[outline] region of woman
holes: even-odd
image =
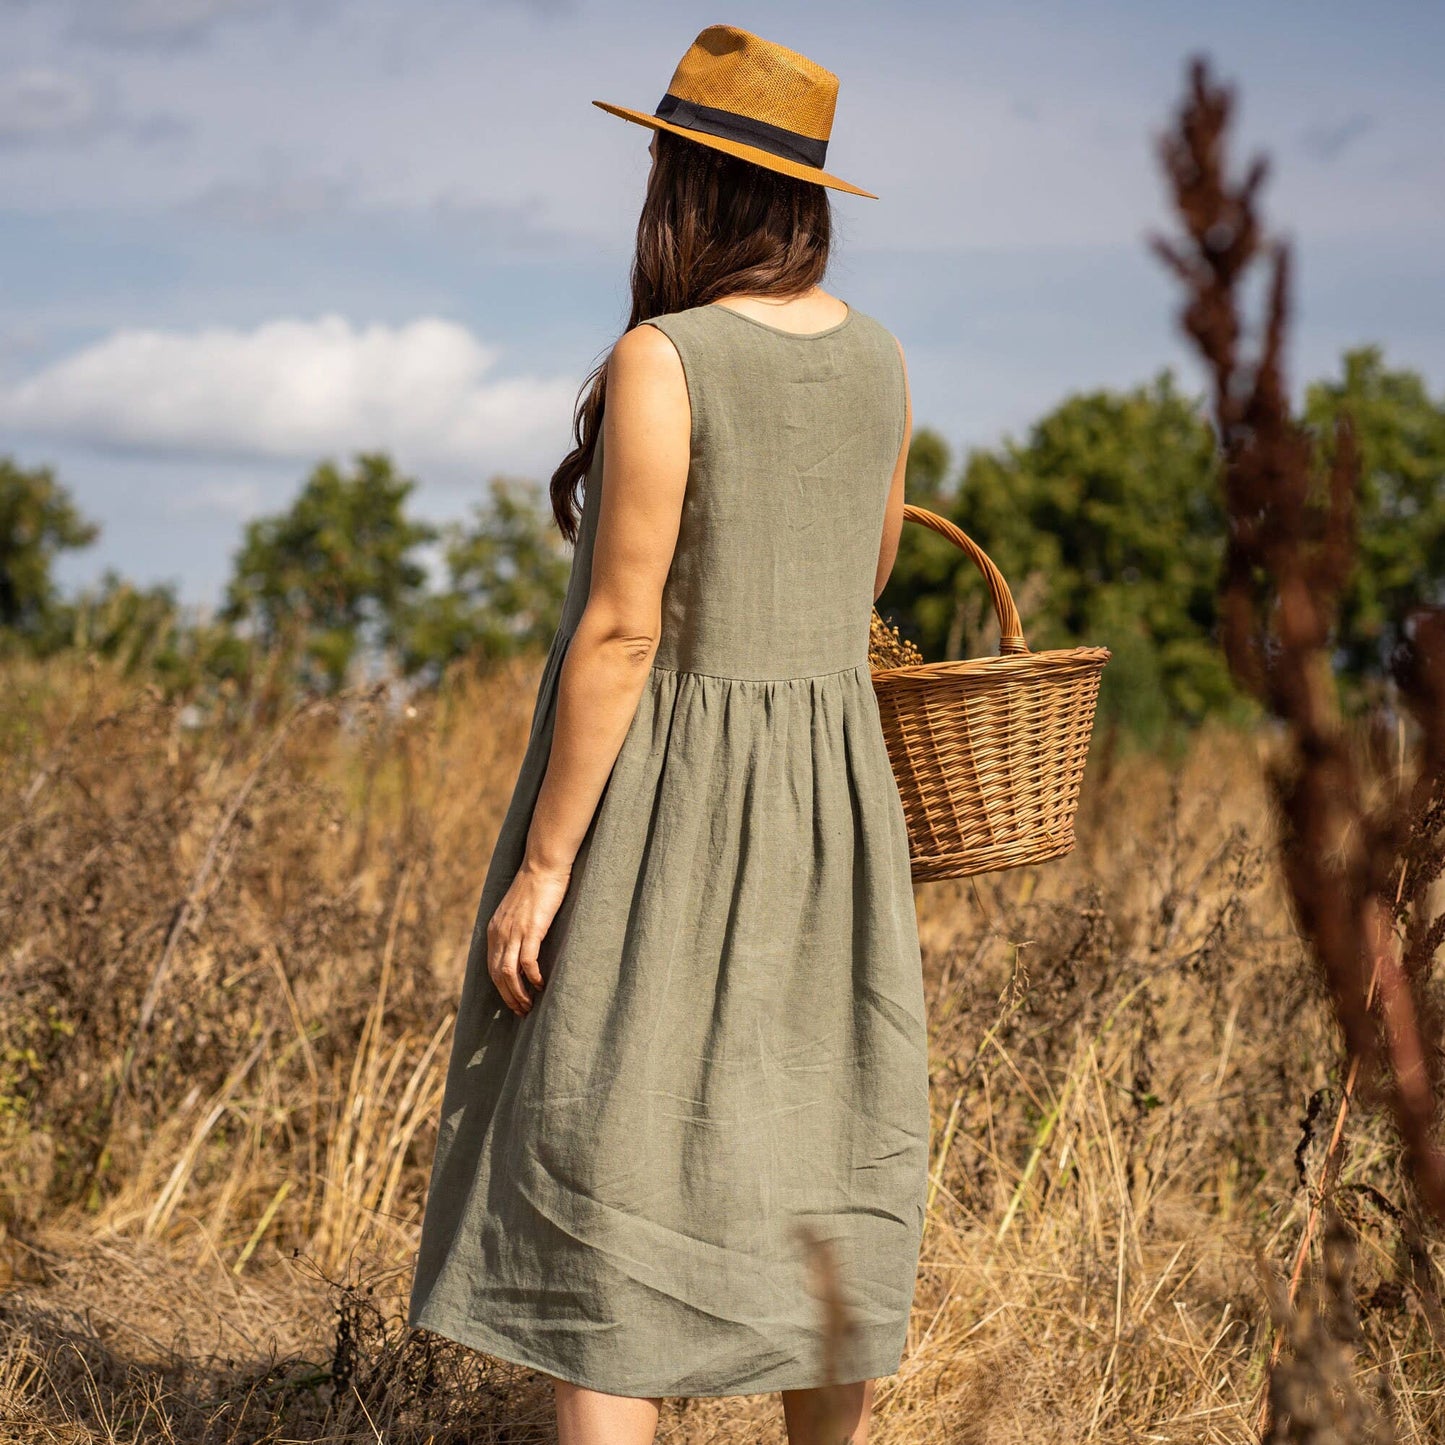
[[[821,289],[831,233],[828,188],[873,195],[822,170],[838,81],[803,55],[718,24],[699,33],[654,115],[596,102],[655,131],[632,280],[632,323],[598,369],[578,418],[578,445],[552,477],[553,510],[576,552],[560,625],[542,673],[528,745],[482,891],[455,1030],[409,1321],[552,1377],[561,1445],[652,1441],[661,1397],[781,1392],[793,1445],[865,1440],[872,1379],[896,1370],[904,1347],[922,1229],[929,1125],[923,991],[906,830],[867,667],[870,613],[897,554],[911,413],[902,350],[884,326]],[[807,1237],[825,1242],[848,1330],[827,1329]]]

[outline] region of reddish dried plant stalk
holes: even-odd
[[[1204,60],[1192,62],[1188,98],[1159,147],[1185,234],[1177,243],[1156,237],[1153,247],[1187,287],[1181,322],[1210,371],[1229,529],[1219,601],[1223,646],[1232,675],[1284,725],[1284,742],[1270,772],[1282,821],[1281,862],[1300,930],[1325,980],[1348,1051],[1390,1100],[1418,1197],[1445,1223],[1445,1161],[1435,1135],[1441,1033],[1428,989],[1445,922],[1429,915],[1430,888],[1445,869],[1445,614],[1422,606],[1394,670],[1403,711],[1413,717],[1413,768],[1382,792],[1342,718],[1331,658],[1340,595],[1354,562],[1360,459],[1348,421],[1338,424],[1330,466],[1321,464],[1312,435],[1292,414],[1282,365],[1289,305],[1289,250],[1264,236],[1255,205],[1267,164],[1257,159],[1238,185],[1227,178],[1223,154],[1233,92],[1211,81]],[[1269,284],[1263,335],[1253,362],[1242,357],[1240,282],[1256,260],[1266,264]],[[1369,1006],[1377,992],[1381,1018]]]

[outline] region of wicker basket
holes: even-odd
[[[971,559],[985,579],[1000,626],[1000,656],[877,669],[872,675],[885,737],[907,821],[913,879],[919,881],[953,878],[1057,858],[1074,848],[1073,824],[1107,648],[1085,647],[1029,653],[1011,591],[991,559],[948,519],[906,503],[903,516],[948,538]]]

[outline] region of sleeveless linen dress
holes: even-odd
[[[528,744],[482,889],[457,1015],[408,1321],[501,1358],[610,1394],[666,1397],[762,1393],[825,1384],[821,1312],[797,1225],[829,1239],[853,1329],[836,1367],[840,1382],[890,1375],[901,1364],[925,1211],[929,1121],[924,999],[905,822],[866,662],[873,587],[886,498],[906,419],[902,366],[891,332],[857,309],[828,330],[799,336],[710,303],[651,318],[681,353],[692,410],[691,463],[655,661],[538,959],[547,983],[523,1019],[507,1010],[486,970],[486,925],[516,872],[548,759],[560,666],[587,597],[603,476],[600,444],[588,478],[563,615],[542,672]]]

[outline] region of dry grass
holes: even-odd
[[[266,725],[205,724],[95,668],[11,666],[0,706],[0,1142],[0,1434],[32,1441],[547,1440],[549,1399],[533,1376],[401,1325],[451,1021],[477,890],[530,722],[536,658],[482,681],[456,680],[409,712],[355,697]],[[935,1160],[915,1315],[903,1368],[877,1391],[876,1442],[1242,1441],[1259,1409],[1272,1328],[1260,1255],[1277,1281],[1300,1234],[1341,1083],[1336,1025],[1287,919],[1254,744],[1207,735],[1180,767],[1099,752],[1080,808],[1081,849],[1057,864],[918,889],[934,1052]],[[1347,1297],[1358,1331],[1335,1350],[1363,1392],[1389,1395],[1401,1442],[1445,1434],[1438,1257],[1406,1207],[1398,1148],[1385,1123],[1354,1119],[1340,1158],[1339,1222],[1352,1251]],[[669,1402],[660,1438],[676,1442],[783,1439],[776,1398]]]

